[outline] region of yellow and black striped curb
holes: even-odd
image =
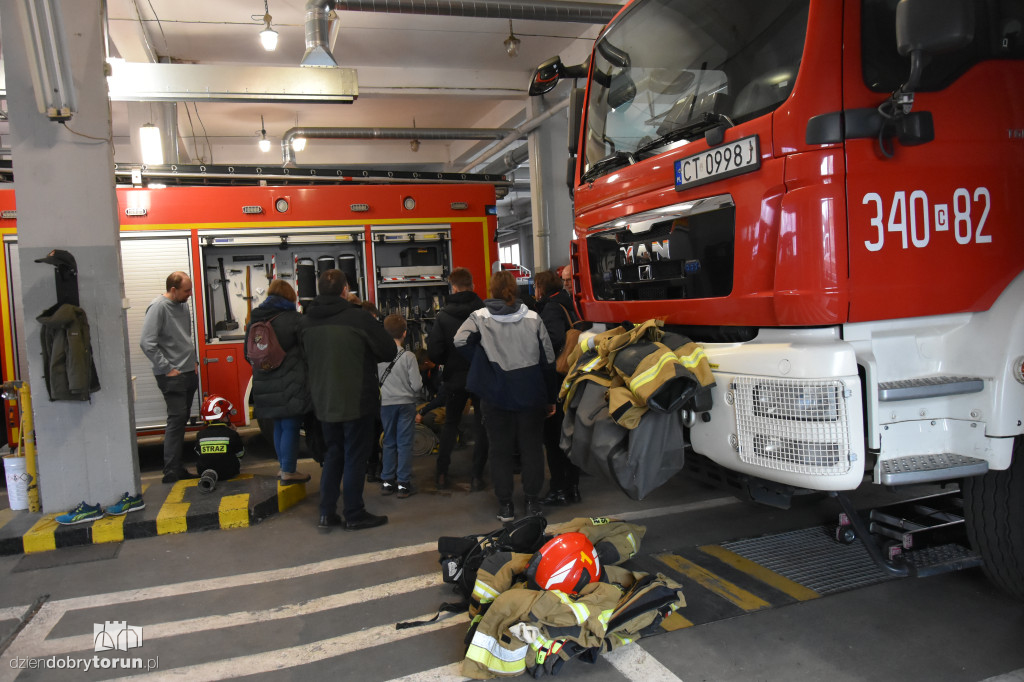
[[[144,484],[142,492],[145,508],[122,516],[106,516],[91,522],[69,525],[56,524],[55,518],[60,512],[44,514],[0,509],[0,555],[27,554],[74,546],[118,542],[130,539],[204,530],[242,528],[258,523],[272,514],[284,511],[306,498],[306,483],[284,485],[275,477],[243,473],[229,480],[218,482],[215,489],[207,494],[199,490],[197,479],[183,480],[172,485],[159,483]]]

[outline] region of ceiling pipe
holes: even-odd
[[[464,128],[364,128],[294,127],[285,132],[282,138],[282,165],[286,167],[295,165],[294,153],[291,142],[296,138],[381,140],[379,139],[396,140],[406,139],[413,140],[500,140],[513,133],[513,129],[504,128],[490,129]]]
[[[567,108],[571,98],[566,97],[541,114],[525,122],[503,138],[495,145],[485,148],[472,156],[458,172],[463,173],[472,173],[473,169],[490,161],[500,152],[538,127],[549,118]],[[485,162],[480,160],[486,158]]]
[[[328,48],[330,32],[328,25],[334,11],[359,11],[385,13],[488,18],[581,23],[603,25],[608,23],[622,7],[614,4],[558,0],[435,0],[308,0],[305,9],[305,34],[306,52],[300,62],[301,66],[330,67],[339,66]]]

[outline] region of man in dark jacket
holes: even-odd
[[[555,414],[544,421],[544,441],[550,477],[549,494],[540,501],[546,505],[563,505],[581,501],[579,489],[579,469],[560,448],[561,427],[564,417],[563,405],[558,403]],[[564,288],[564,282],[555,271],[544,271],[537,274],[535,281],[539,314],[549,335],[556,357],[565,346],[567,330],[579,320],[570,295]]]
[[[367,460],[371,449],[376,416],[379,412],[380,402],[377,363],[390,361],[396,355],[396,345],[388,333],[370,314],[346,300],[350,292],[346,277],[339,269],[324,271],[318,281],[319,294],[308,307],[301,331],[301,339],[308,372],[310,392],[315,412],[321,423],[327,446],[321,481],[319,530],[326,533],[333,526],[341,526],[350,531],[383,525],[389,519],[368,512],[362,502]],[[343,519],[337,514],[337,503],[343,487]]]
[[[436,321],[429,332],[427,342],[429,359],[436,364],[443,365],[441,390],[444,394],[445,420],[440,436],[436,474],[436,486],[441,489],[449,487],[448,472],[451,454],[457,439],[458,429],[467,401],[473,404],[475,427],[475,437],[471,486],[474,491],[483,489],[483,474],[487,458],[487,440],[482,424],[482,415],[477,397],[467,392],[465,386],[470,363],[462,354],[454,349],[453,340],[458,329],[473,311],[483,307],[483,302],[473,290],[472,274],[468,269],[460,267],[450,272],[449,279],[452,293],[448,296],[446,306],[438,313]]]

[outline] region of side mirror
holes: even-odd
[[[555,56],[538,66],[531,81],[528,92],[529,96],[536,96],[547,93],[555,87],[562,76],[564,67],[559,56]]]
[[[911,71],[907,81],[900,89],[907,93],[913,92],[919,84],[924,68],[933,55],[965,48],[974,39],[974,8],[971,0],[900,0],[896,9],[896,30],[897,48],[900,55],[911,57]]]
[[[569,67],[564,66],[559,56],[555,56],[538,66],[530,83],[528,92],[529,96],[536,96],[544,94],[552,90],[561,78],[575,78],[586,77],[588,68],[586,63]]]

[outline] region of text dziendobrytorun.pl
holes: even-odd
[[[43,658],[34,658],[12,657],[9,664],[12,669],[20,669],[81,670],[85,672],[98,669],[118,669],[143,670],[150,671],[159,669],[159,657],[152,658],[132,657],[107,657],[95,656],[89,657],[51,656]]]

